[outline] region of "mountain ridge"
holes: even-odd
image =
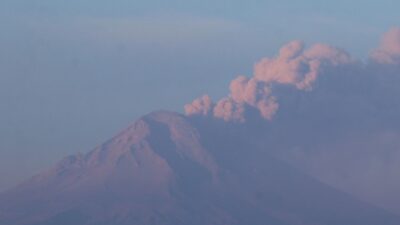
[[[235,136],[223,134],[214,127],[208,129],[206,124],[200,130],[191,119],[181,114],[165,111],[157,111],[142,117],[112,138],[88,153],[66,157],[55,166],[15,188],[0,194],[0,224],[29,225],[89,225],[176,224],[213,224],[218,225],[229,224],[246,225],[250,224],[299,225],[311,225],[315,224],[328,225],[399,225],[400,217],[368,204],[357,200],[306,175],[268,154],[267,149],[258,149],[250,143]]]

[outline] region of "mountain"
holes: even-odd
[[[0,225],[159,225],[336,225],[400,225],[400,217],[358,200],[349,195],[324,184],[270,155],[267,149],[257,147],[237,134],[233,128],[223,124],[213,126],[176,113],[162,111],[152,113],[143,117],[116,136],[85,155],[81,154],[67,157],[53,167],[12,189],[0,194]]]

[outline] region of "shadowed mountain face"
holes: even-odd
[[[78,155],[67,157],[51,169],[36,176],[15,188],[0,195],[0,224],[27,225],[171,225],[268,225],[400,225],[400,218],[385,211],[357,200],[350,196],[321,183],[268,154],[268,149],[256,147],[233,132],[225,132],[230,127],[210,126],[194,121],[176,113],[158,112],[147,115],[107,142],[85,155]]]

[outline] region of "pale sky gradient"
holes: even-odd
[[[240,74],[251,74],[254,63],[263,57],[273,55],[284,43],[299,38],[309,44],[321,42],[344,48],[356,57],[366,58],[370,50],[377,46],[381,35],[391,27],[400,25],[399,1],[381,0],[325,1],[315,0],[293,1],[212,1],[206,0],[194,2],[172,0],[168,1],[42,0],[1,0],[0,8],[0,114],[0,191],[45,168],[67,154],[87,151],[111,136],[141,115],[160,108],[182,112],[183,105],[198,96],[207,93],[216,98],[224,96],[230,80]]]

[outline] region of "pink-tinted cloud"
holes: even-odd
[[[391,30],[384,34],[379,47],[372,52],[370,57],[374,61],[378,63],[385,64],[399,64],[400,62],[400,27],[395,27],[397,28],[392,28]]]
[[[255,77],[258,79],[268,83],[276,82],[277,83],[292,85],[302,90],[310,90],[314,81],[316,80],[321,71],[321,67],[326,66],[351,63],[352,61],[349,55],[342,50],[321,44],[317,44],[306,50],[305,51],[302,43],[298,41],[294,41],[281,48],[279,56],[275,58],[265,58],[255,65]]]
[[[244,122],[245,120],[244,116],[245,108],[244,104],[239,103],[235,102],[232,98],[222,98],[216,105],[213,112],[215,117],[220,118],[226,121],[234,120],[235,121]]]
[[[400,28],[393,28],[383,36],[381,43],[370,55],[370,59],[365,62],[351,58],[345,51],[323,44],[316,44],[307,49],[301,41],[294,41],[282,47],[277,56],[261,59],[254,67],[254,75],[250,77],[240,76],[230,82],[230,94],[213,104],[200,98],[185,108],[189,115],[207,115],[227,121],[242,122],[237,126],[246,128],[239,136],[258,144],[271,154],[314,176],[324,182],[353,194],[363,199],[396,212],[400,213],[399,198],[400,179],[398,173],[400,166],[400,122],[399,118],[400,110]],[[265,119],[273,121],[265,123]],[[255,116],[254,112],[258,113],[259,117]]]
[[[209,115],[211,110],[215,117],[228,121],[244,122],[246,119],[245,113],[248,108],[256,109],[264,119],[271,120],[279,108],[279,103],[277,98],[272,91],[273,85],[278,84],[292,86],[299,90],[307,91],[312,89],[313,84],[320,74],[324,67],[335,66],[354,62],[349,55],[342,50],[318,43],[305,51],[303,42],[297,41],[293,41],[284,46],[280,50],[279,55],[274,58],[265,58],[254,65],[254,76],[249,78],[244,76],[240,76],[233,80],[230,85],[230,94],[218,102],[214,105],[209,98],[202,97],[185,106],[185,110],[188,115]]]
[[[211,98],[207,95],[205,95],[195,100],[190,104],[186,104],[184,108],[187,115],[197,115],[195,114],[203,115],[207,116],[210,112],[213,104]]]

